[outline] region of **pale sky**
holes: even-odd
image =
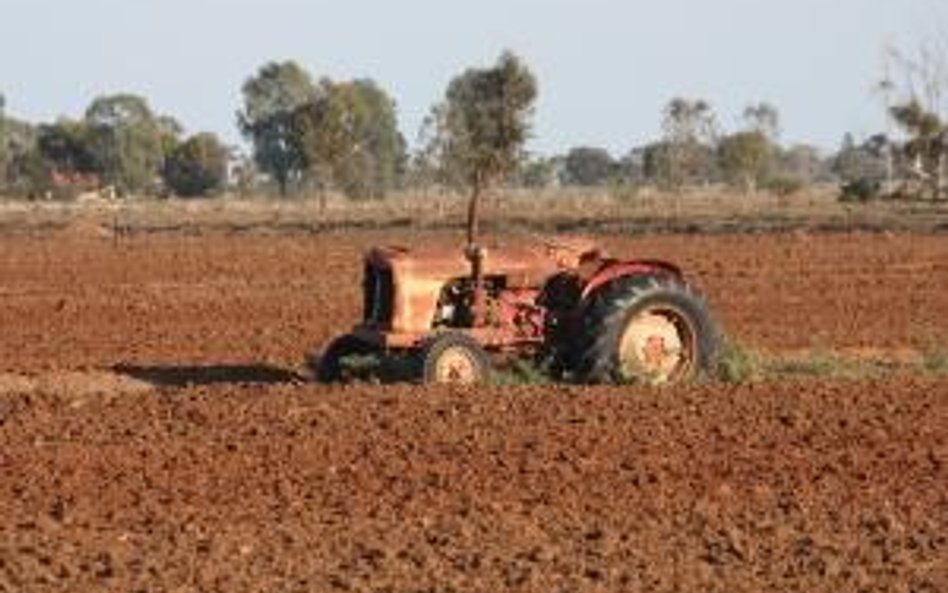
[[[552,155],[576,145],[605,146],[617,156],[660,135],[660,110],[672,96],[702,97],[712,104],[724,129],[737,127],[742,109],[751,102],[770,101],[781,111],[784,142],[809,142],[833,150],[847,130],[860,138],[885,129],[882,102],[871,90],[882,74],[882,49],[887,42],[912,50],[923,40],[948,35],[948,6],[936,0],[487,0],[461,2],[437,0],[0,0],[0,87],[10,114],[34,121],[80,115],[97,94],[128,91],[145,95],[156,111],[177,117],[189,132],[209,130],[237,143],[234,113],[240,107],[240,86],[263,62],[294,58],[314,75],[342,79],[371,77],[397,100],[402,131],[413,144],[422,117],[441,96],[448,81],[466,67],[492,64],[504,48],[519,54],[537,74],[541,86],[531,150]]]

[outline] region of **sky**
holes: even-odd
[[[883,73],[883,47],[891,44],[909,51],[937,37],[948,38],[948,5],[939,0],[435,0],[0,0],[0,92],[7,97],[7,113],[32,121],[49,121],[61,116],[79,117],[96,95],[129,91],[146,96],[156,111],[176,117],[189,132],[214,131],[233,144],[241,141],[235,125],[242,83],[267,61],[294,59],[317,77],[375,79],[397,102],[402,133],[413,144],[424,114],[441,98],[450,79],[467,67],[491,65],[506,48],[522,57],[539,78],[540,92],[529,150],[543,154],[561,153],[577,145],[602,146],[618,156],[661,135],[661,109],[674,96],[701,98],[711,103],[724,130],[737,129],[744,106],[766,100],[780,109],[783,143],[807,143],[834,150],[846,131],[860,138],[886,129],[883,101],[872,89]]]

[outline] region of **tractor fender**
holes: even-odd
[[[658,274],[680,278],[684,277],[681,269],[673,264],[660,260],[634,260],[628,261],[612,260],[605,263],[586,281],[581,294],[581,301],[586,302],[588,298],[601,288],[620,278],[642,275]]]

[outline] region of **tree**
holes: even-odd
[[[948,170],[948,75],[948,47],[931,44],[922,44],[915,57],[892,48],[888,49],[885,78],[877,85],[885,93],[887,113],[906,136],[900,151],[907,164],[906,173],[916,180],[920,181],[924,189],[923,193],[935,200],[948,193]],[[901,87],[891,80],[889,71],[893,62],[905,77]]]
[[[37,148],[42,157],[56,170],[63,173],[101,173],[102,167],[92,143],[90,127],[84,122],[62,119],[55,123],[40,125],[36,142]]]
[[[405,142],[398,130],[394,101],[370,79],[339,83],[324,80],[318,97],[299,107],[293,115],[294,150],[299,154],[308,176],[322,188],[337,186],[352,198],[380,198],[397,183],[405,168]]]
[[[757,132],[772,143],[776,144],[780,135],[780,119],[779,112],[776,107],[769,103],[765,102],[761,102],[746,107],[743,113],[743,117],[746,125],[746,130],[752,132]]]
[[[84,122],[88,129],[90,146],[103,175],[104,180],[124,192],[137,192],[151,187],[160,175],[164,160],[163,129],[160,121],[155,115],[144,98],[130,94],[117,94],[96,98],[86,111]]]
[[[796,144],[785,150],[779,150],[777,157],[777,168],[779,175],[786,178],[799,180],[803,185],[809,185],[818,182],[827,182],[832,180],[831,164],[830,160],[824,157],[819,148],[805,144]]]
[[[948,150],[948,127],[939,115],[922,106],[916,99],[911,99],[908,103],[892,107],[890,113],[893,119],[909,136],[903,147],[904,154],[911,164],[911,173],[923,181],[931,198],[938,199],[944,190],[945,167]]]
[[[833,159],[832,170],[844,184],[862,183],[879,184],[886,178],[886,164],[885,157],[875,147],[877,142],[870,139],[867,143],[857,144],[851,134],[847,133],[843,138],[840,148]]]
[[[564,171],[565,183],[572,185],[585,186],[598,186],[605,185],[610,179],[616,168],[616,163],[607,150],[595,147],[577,147],[570,150],[566,157]]]
[[[768,103],[762,102],[747,106],[743,111],[744,129],[720,139],[717,148],[717,163],[726,181],[748,193],[755,192],[760,183],[764,182],[773,172],[774,165],[779,148],[778,142],[779,130],[779,114],[776,108]]]
[[[663,183],[671,188],[678,189],[689,183],[709,181],[712,177],[714,164],[713,149],[717,135],[715,118],[710,104],[700,99],[674,98],[665,106],[663,120],[664,142],[655,147],[652,154],[653,168]]]
[[[537,189],[545,189],[557,184],[557,175],[559,167],[558,157],[548,158],[539,156],[528,159],[521,163],[519,171],[519,185],[526,188]]]
[[[308,73],[293,61],[271,62],[261,67],[256,75],[248,79],[242,87],[244,106],[237,114],[238,126],[242,134],[252,142],[254,147],[254,159],[260,170],[273,176],[279,186],[282,195],[286,195],[290,181],[301,179],[305,166],[303,155],[299,152],[298,132],[294,127],[294,114],[303,106],[313,101],[317,96],[317,89]]]
[[[763,181],[769,170],[773,159],[773,147],[767,137],[761,131],[753,130],[739,132],[723,137],[718,146],[718,161],[721,171],[728,182],[741,188],[746,192],[751,193],[755,192],[759,183]]]
[[[5,96],[0,92],[0,188],[4,185],[7,178],[7,169],[9,157],[9,151],[6,128],[5,105]]]
[[[523,148],[531,128],[531,118],[537,93],[537,83],[533,74],[519,58],[510,52],[504,52],[492,68],[472,68],[455,77],[448,86],[443,102],[432,110],[437,129],[434,140],[441,164],[457,171],[471,190],[468,214],[468,229],[467,236],[470,253],[475,252],[478,229],[478,209],[482,193],[513,172],[524,157]]]
[[[163,172],[164,181],[177,196],[188,197],[203,196],[222,187],[226,179],[227,172],[228,150],[213,133],[200,133],[189,138],[178,146],[168,155]]]

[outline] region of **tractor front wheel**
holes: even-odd
[[[477,341],[465,334],[452,332],[439,335],[426,343],[421,352],[421,380],[425,383],[468,384],[482,383],[487,381],[490,375],[491,364],[488,355]]]

